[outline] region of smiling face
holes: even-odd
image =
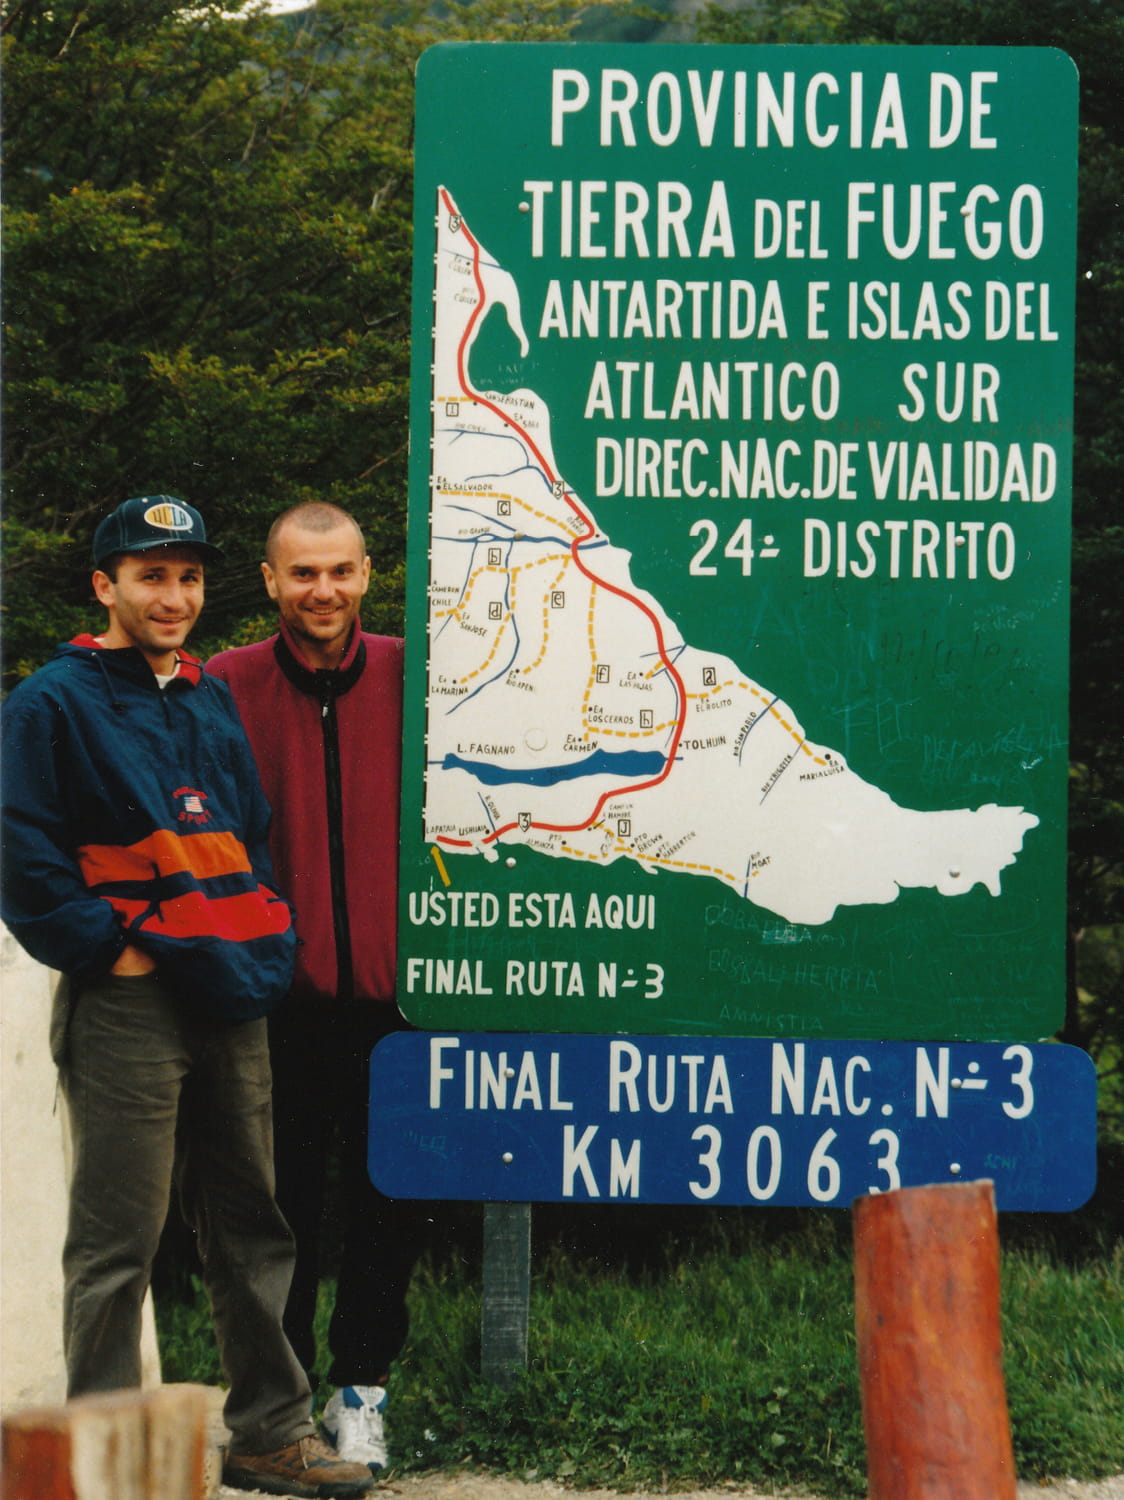
[[[182,646],[198,617],[204,601],[204,570],[200,555],[191,548],[161,547],[120,556],[114,577],[99,569],[93,573],[94,594],[109,613],[109,626],[101,640],[108,649],[139,648],[156,674],[167,675],[174,671],[177,649]]]
[[[322,531],[304,529],[295,521],[285,523],[271,542],[271,560],[261,565],[268,594],[278,603],[280,612],[307,663],[314,668],[334,668],[339,664],[370,581],[370,558],[364,555],[359,531],[346,519],[338,525]]]

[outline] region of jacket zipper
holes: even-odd
[[[354,989],[352,956],[347,906],[343,830],[342,780],[334,675],[325,671],[319,679],[325,777],[327,827],[330,881],[337,966],[336,999],[346,1002],[352,999]]]

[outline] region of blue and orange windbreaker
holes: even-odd
[[[239,1021],[267,1014],[283,997],[290,981],[295,945],[290,909],[274,889],[268,845],[269,808],[227,685],[202,673],[198,661],[182,652],[177,676],[162,690],[139,650],[102,648],[88,635],[59,647],[50,661],[10,695],[3,713],[3,870],[0,914],[17,940],[38,960],[82,982],[106,974],[128,941],[149,952],[169,988],[206,1014]]]

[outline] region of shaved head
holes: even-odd
[[[266,540],[265,553],[266,563],[275,568],[280,534],[288,524],[305,531],[323,534],[334,530],[343,524],[352,528],[357,539],[360,556],[366,555],[366,547],[361,528],[351,515],[341,508],[327,502],[312,501],[301,503],[288,509],[276,518],[271,527]]]

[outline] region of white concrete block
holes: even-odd
[[[7,1412],[23,1406],[53,1405],[65,1399],[65,1371],[62,1337],[62,1285],[61,1256],[67,1213],[67,1158],[64,1108],[48,1043],[51,997],[57,976],[28,957],[7,931],[0,927],[0,1410]],[[145,1385],[159,1384],[160,1372],[154,1320],[149,1299],[141,1338]]]

